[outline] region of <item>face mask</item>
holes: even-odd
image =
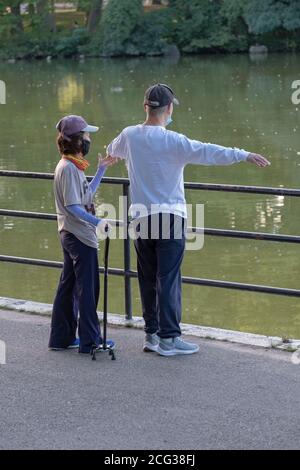
[[[91,142],[89,140],[85,139],[83,139],[82,144],[82,152],[83,156],[85,156],[89,153],[90,147]]]
[[[173,120],[171,116],[169,116],[166,122],[166,126],[167,126],[173,122]]]

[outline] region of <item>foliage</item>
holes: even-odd
[[[25,3],[20,0],[0,0],[0,58],[40,58],[49,55],[55,56],[72,57],[82,53],[99,56],[148,55],[161,55],[168,44],[176,44],[182,53],[221,52],[234,52],[247,51],[251,45],[257,43],[264,44],[271,50],[300,50],[300,0],[169,0],[168,6],[151,11],[143,9],[143,0],[110,0],[104,10],[101,9],[102,0],[75,0],[76,10],[62,13],[54,11],[54,0],[29,0]],[[24,15],[24,5],[27,10]]]
[[[143,16],[142,20],[133,33],[127,46],[126,52],[135,51],[140,55],[144,55],[153,56],[162,54],[167,44],[168,36],[171,26],[171,17],[168,9],[163,11],[156,11],[150,12]]]
[[[222,0],[216,0],[212,2],[209,0],[191,0],[187,2],[179,0],[174,0],[170,2],[174,12],[174,21],[177,25],[174,32],[174,39],[177,45],[185,52],[196,52],[207,49],[212,49],[222,47],[230,40],[230,35],[229,30],[224,19],[221,15]]]
[[[295,39],[300,34],[300,0],[216,0],[212,1],[208,0],[170,0],[170,5],[177,26],[174,31],[174,40],[184,52],[200,52],[204,50],[220,50],[224,51],[245,50],[254,42],[267,42],[271,49],[282,49],[282,43],[285,49],[299,46]]]
[[[252,0],[247,2],[244,11],[244,16],[249,28],[249,31],[255,34],[271,33],[279,29],[284,29],[288,31],[292,31],[300,28],[300,4],[299,0]]]
[[[118,0],[110,0],[104,12],[100,26],[101,37],[102,41],[102,54],[110,56],[116,56],[124,54],[130,43],[130,39],[135,29],[141,23],[143,14],[142,0],[124,0],[121,2]]]
[[[61,39],[58,43],[55,49],[56,54],[66,57],[71,57],[75,55],[80,51],[80,47],[84,45],[89,41],[89,37],[85,28],[79,29],[79,28],[74,30],[70,36],[66,36]]]

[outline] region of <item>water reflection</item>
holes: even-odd
[[[61,112],[66,113],[70,113],[75,104],[84,102],[84,87],[83,83],[80,83],[76,77],[72,75],[68,75],[59,82],[57,91],[58,97],[58,107]]]
[[[273,196],[272,199],[267,200],[263,202],[256,203],[256,209],[257,215],[255,221],[255,228],[257,231],[267,228],[273,233],[278,233],[282,226],[282,219],[285,197],[283,196]]]
[[[4,230],[12,230],[14,227],[14,222],[12,221],[4,221],[4,222],[3,226]]]

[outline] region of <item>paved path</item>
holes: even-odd
[[[96,362],[91,361],[89,356],[80,355],[75,351],[49,352],[47,346],[50,319],[0,310],[0,339],[7,342],[7,364],[0,366],[0,449],[7,449],[178,449],[213,449],[300,448],[300,366],[292,365],[289,353],[244,347],[210,341],[198,340],[202,352],[190,357],[161,358],[155,354],[141,352],[143,334],[140,330],[114,328],[109,334],[118,342],[117,361],[111,361],[107,355],[99,355]]]

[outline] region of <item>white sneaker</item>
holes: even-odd
[[[180,338],[182,337],[177,337],[175,338],[159,338],[159,344],[157,350],[157,354],[164,356],[185,355],[197,353],[199,350],[199,345],[185,341]]]
[[[153,334],[146,334],[144,344],[143,351],[146,352],[156,352],[158,347],[159,341],[160,338],[155,333]]]

